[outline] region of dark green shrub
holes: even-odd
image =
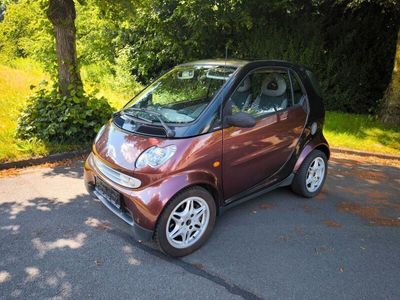
[[[105,98],[96,98],[94,95],[86,94],[82,91],[75,92],[71,91],[71,97],[61,97],[55,85],[48,90],[46,82],[40,84],[32,96],[28,98],[27,105],[18,119],[17,138],[27,139],[36,138],[46,142],[67,143],[83,143],[91,141],[99,129],[111,116],[112,110]]]
[[[266,1],[231,1],[229,5],[220,5],[213,1],[195,0],[188,2],[154,0],[149,2],[134,21],[135,26],[126,26],[120,31],[118,41],[126,50],[127,60],[132,66],[132,72],[140,82],[145,84],[178,63],[204,58],[225,57],[225,45],[229,46],[228,56],[234,58],[259,58],[287,60],[308,66],[316,73],[323,91],[325,106],[328,110],[368,114],[376,113],[391,76],[398,32],[399,14],[395,6],[396,1],[284,1],[280,0]],[[355,4],[351,9],[349,3]]]

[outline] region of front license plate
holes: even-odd
[[[119,209],[120,209],[121,205],[120,197],[120,193],[110,187],[103,181],[97,177],[96,180],[95,189],[108,201],[112,204]]]

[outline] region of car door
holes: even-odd
[[[224,109],[225,115],[239,111],[247,112],[256,118],[256,124],[253,128],[224,127],[223,132],[223,172],[222,176],[225,200],[250,188],[267,179],[277,172],[289,159],[295,148],[304,128],[307,117],[305,101],[294,103],[294,95],[289,70],[277,68],[261,68],[249,73],[233,93],[226,105],[232,105],[232,109]]]

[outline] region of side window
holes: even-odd
[[[301,104],[302,106],[304,99],[305,101],[305,96],[301,87],[298,76],[292,71],[290,71],[291,75],[293,91],[294,98],[293,96],[294,101],[294,105]]]
[[[287,109],[288,107],[292,106],[292,98],[290,82],[288,72],[284,70],[266,69],[260,69],[247,75],[232,95],[231,99],[233,107],[232,110],[234,112],[241,111],[249,113],[255,117],[257,117]]]

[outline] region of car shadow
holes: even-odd
[[[308,298],[303,287],[312,287],[316,295],[326,295],[326,287],[340,287],[351,294],[351,284],[357,287],[359,283],[356,279],[367,275],[369,268],[374,268],[374,276],[383,278],[394,268],[400,267],[396,252],[399,246],[398,232],[400,209],[399,185],[400,181],[400,168],[395,166],[384,166],[363,161],[344,159],[332,159],[326,184],[322,192],[315,199],[305,199],[295,195],[287,188],[282,188],[259,197],[229,210],[218,219],[214,232],[210,239],[201,249],[182,259],[172,259],[158,252],[152,243],[140,243],[132,239],[130,227],[113,215],[97,201],[80,192],[71,198],[49,197],[32,197],[23,201],[14,199],[14,195],[7,196],[0,204],[0,248],[2,255],[0,266],[0,284],[3,296],[22,298],[32,297],[89,298],[103,295],[124,297],[160,297],[172,294],[160,287],[150,290],[147,281],[162,283],[168,276],[169,286],[190,290],[190,283],[201,278],[224,284],[226,289],[235,284],[252,295],[268,295],[273,298],[278,295],[282,298],[295,296]],[[64,177],[82,179],[82,162],[72,165],[49,168],[43,172],[43,181]],[[395,295],[396,275],[386,279],[385,290],[389,296]],[[382,292],[379,288],[372,292],[372,287],[366,289],[359,295],[372,296]],[[319,278],[318,285],[306,278]],[[365,259],[370,262],[367,269],[364,263]],[[375,250],[370,252],[362,248]]]

